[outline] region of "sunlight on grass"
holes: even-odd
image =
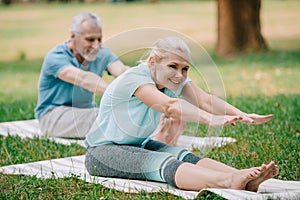
[[[25,96],[37,96],[37,88],[38,78],[37,74],[29,73],[31,74],[26,74],[26,76],[23,75],[25,74],[1,74],[0,77],[0,87],[2,88],[6,88],[6,90],[1,90],[0,95],[0,102],[2,101],[6,101],[6,98],[9,96],[11,100],[18,99],[19,99]]]
[[[21,51],[25,51],[29,59],[43,57],[48,50],[69,37],[69,25],[73,16],[79,12],[88,11],[97,13],[102,17],[104,25],[104,41],[116,34],[136,28],[147,27],[159,27],[171,29],[178,31],[192,38],[202,45],[209,49],[213,49],[217,38],[216,32],[217,26],[217,9],[215,1],[185,1],[175,2],[162,1],[154,5],[146,3],[139,3],[129,4],[123,3],[115,5],[108,3],[92,3],[80,4],[76,3],[63,5],[59,4],[19,5],[13,5],[8,9],[5,7],[0,7],[0,21],[2,25],[0,32],[0,52],[1,50],[0,60],[6,60],[17,59]],[[270,41],[271,48],[277,48],[277,41],[283,39],[283,43],[287,38],[294,38],[295,43],[290,44],[295,48],[299,48],[300,27],[293,22],[300,17],[298,10],[300,5],[300,1],[288,0],[290,1],[269,1],[263,1],[262,8],[262,31],[265,36],[267,41]],[[133,10],[136,12],[128,12],[128,10]]]

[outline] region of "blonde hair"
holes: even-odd
[[[189,62],[191,58],[191,53],[189,48],[185,42],[179,38],[177,37],[165,37],[167,38],[162,38],[157,40],[153,45],[149,53],[147,61],[148,61],[150,57],[155,57],[155,58],[158,62],[162,59],[167,57],[169,53],[175,54],[188,60]]]

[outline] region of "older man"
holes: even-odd
[[[101,78],[104,71],[116,77],[128,69],[110,49],[101,46],[102,38],[102,26],[101,19],[96,15],[92,13],[82,13],[74,17],[70,29],[70,39],[50,50],[44,60],[41,71],[38,88],[38,102],[35,111],[35,115],[38,120],[42,132],[49,137],[82,138],[87,134],[97,116],[98,109],[93,100],[94,94],[102,94],[108,85],[106,81]]]

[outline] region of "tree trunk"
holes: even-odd
[[[267,50],[268,48],[266,43],[261,33],[260,14],[261,0],[218,0],[218,37],[217,41],[216,50],[217,54],[224,57],[232,57],[240,53],[245,53],[253,51]]]

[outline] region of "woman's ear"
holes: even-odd
[[[152,57],[149,57],[148,62],[149,66],[152,67],[155,65],[156,61],[154,56],[150,56]]]

